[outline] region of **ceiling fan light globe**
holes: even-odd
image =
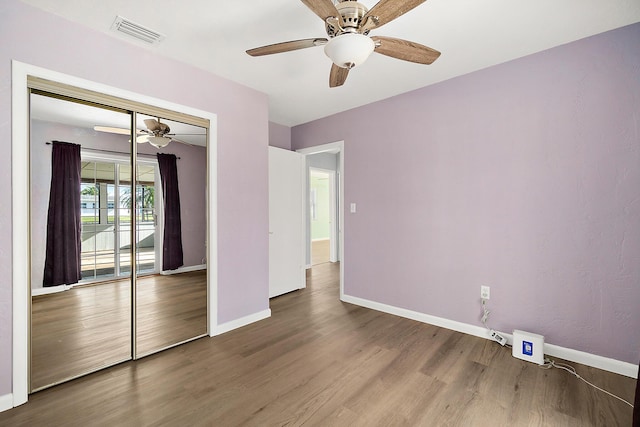
[[[149,136],[148,139],[149,144],[157,148],[161,148],[165,147],[170,143],[171,139],[169,138],[158,136]]]
[[[324,48],[325,53],[332,61],[336,65],[340,67],[349,69],[361,64],[368,58],[375,48],[375,44],[373,40],[367,36],[356,33],[347,33],[331,38]]]
[[[148,135],[140,135],[136,137],[136,142],[139,143],[145,143],[149,141],[150,136]]]

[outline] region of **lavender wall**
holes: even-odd
[[[11,149],[11,59],[16,60],[101,83],[218,114],[218,322],[222,323],[268,309],[268,191],[267,184],[268,108],[267,97],[263,94],[187,65],[161,57],[153,52],[82,27],[14,0],[1,1],[0,50],[0,147],[6,152],[0,159],[0,194],[4,201],[0,206],[0,397],[11,392],[12,269],[11,222],[11,159],[9,153]]]
[[[291,150],[291,128],[273,122],[269,122],[269,145],[272,146],[288,150]]]
[[[32,235],[31,254],[31,289],[41,288],[45,261],[47,216],[51,175],[51,146],[45,145],[47,141],[57,140],[81,144],[83,148],[93,148],[119,151],[125,153],[130,152],[128,136],[97,132],[92,129],[74,127],[56,123],[32,120],[30,134],[32,144],[30,148],[31,180],[31,231]],[[206,194],[206,147],[188,146],[174,142],[160,151],[147,144],[137,146],[138,153],[153,155],[159,152],[174,154],[181,158],[178,162],[178,179],[180,192],[184,262],[185,267],[202,265],[206,254],[206,208],[205,204]]]
[[[345,294],[479,326],[479,285],[491,285],[491,326],[508,333],[515,328],[543,334],[549,343],[636,364],[640,358],[640,136],[640,24],[635,24],[300,126],[292,128],[292,147],[297,149],[340,140],[345,140],[345,205],[357,202],[357,214],[345,213]]]

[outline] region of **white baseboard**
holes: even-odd
[[[50,294],[62,292],[66,291],[72,288],[72,286],[70,285],[59,285],[57,286],[49,287],[35,288],[31,290],[31,295],[33,296],[37,296]]]
[[[179,269],[171,270],[161,271],[160,275],[170,275],[182,273],[195,271],[204,270],[207,268],[206,264],[201,264],[203,265],[198,265],[182,267],[178,268]]]
[[[220,335],[233,330],[250,324],[271,317],[271,310],[267,309],[260,312],[255,313],[232,321],[227,322],[217,326],[210,336]]]
[[[618,374],[633,378],[638,378],[639,370],[639,366],[634,364],[580,351],[551,344],[545,344],[545,354],[571,361]]]
[[[456,331],[487,339],[491,339],[487,330],[483,327],[463,323],[385,304],[356,297],[345,295],[340,299],[345,302],[410,319]],[[633,364],[588,353],[551,344],[545,343],[543,352],[547,355],[582,364],[629,377],[634,378],[638,378],[638,365]],[[512,335],[501,332],[508,340],[510,344],[513,342]]]
[[[44,295],[66,291],[71,289],[76,286],[86,284],[84,283],[77,284],[67,285],[62,285],[50,287],[46,287],[36,288],[32,289],[32,296]],[[181,273],[204,270],[207,268],[206,263],[201,265],[188,266],[186,267],[181,267],[175,270],[160,271],[160,275],[171,275]],[[113,279],[106,279],[105,282]]]
[[[7,395],[0,396],[0,412],[2,412],[13,408],[13,395],[11,394],[5,394]]]

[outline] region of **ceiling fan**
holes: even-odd
[[[170,133],[170,128],[167,124],[160,122],[160,119],[145,119],[144,122],[147,128],[148,129],[136,129],[136,143],[148,143],[157,148],[161,148],[166,147],[172,141],[192,146],[193,144],[173,137],[177,134]],[[128,129],[104,126],[94,126],[94,130],[104,132],[130,135],[130,130]]]
[[[395,19],[421,4],[427,0],[381,0],[370,9],[357,1],[351,0],[339,0],[336,4],[331,0],[300,0],[325,22],[326,32],[329,38],[313,38],[284,42],[251,49],[245,52],[252,56],[261,56],[323,45],[325,53],[333,62],[330,73],[329,86],[336,87],[344,84],[350,69],[364,62],[373,51],[391,57],[421,64],[431,64],[440,56],[440,52],[420,44],[396,38],[377,36],[369,36],[369,32]]]

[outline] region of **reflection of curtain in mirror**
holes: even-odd
[[[157,156],[160,173],[163,192],[164,206],[164,223],[163,246],[163,270],[173,270],[178,268],[183,265],[183,250],[181,236],[181,227],[180,200],[178,187],[177,166],[176,156],[172,154],[166,154],[158,153]]]
[[[52,171],[47,226],[45,270],[43,283],[44,287],[77,283],[81,278],[81,210],[80,199],[81,165],[80,145],[69,143],[54,141],[52,149]]]

